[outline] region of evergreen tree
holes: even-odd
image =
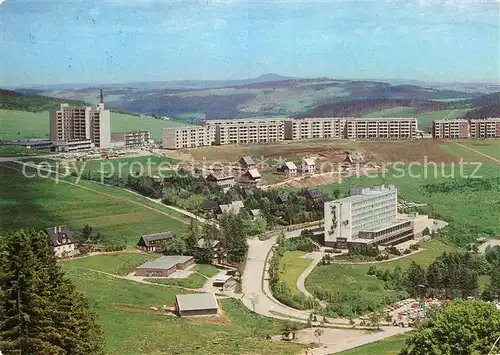
[[[425,290],[426,276],[424,269],[419,265],[412,261],[405,275],[405,285],[407,290],[411,295],[415,296],[419,296],[423,295]]]
[[[490,273],[490,280],[486,287],[486,291],[491,295],[491,299],[492,298],[500,299],[500,264],[499,264],[495,266],[497,267],[493,267]]]
[[[84,297],[75,288],[70,280],[65,277],[56,262],[48,236],[43,231],[19,230],[8,235],[0,247],[0,307],[2,317],[0,321],[0,348],[4,354],[56,354],[71,354],[77,355],[102,353],[102,334],[94,312],[90,310]]]
[[[186,233],[184,237],[185,242],[187,250],[189,253],[193,253],[196,248],[197,248],[199,239],[200,239],[200,233],[199,228],[194,219],[191,219],[189,228]]]

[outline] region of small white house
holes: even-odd
[[[316,161],[315,163],[315,158],[304,158],[299,168],[300,172],[305,173],[314,173],[315,171]]]
[[[72,238],[71,233],[68,227],[64,225],[65,226],[57,226],[44,229],[51,239],[52,244],[55,256],[58,257],[62,257],[73,256],[75,253],[75,244]]]

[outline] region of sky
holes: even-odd
[[[0,0],[0,86],[73,83],[115,83],[181,80],[240,79],[271,73],[299,77],[398,79],[450,82],[500,82],[500,0],[352,0],[348,1],[220,0],[191,1],[143,0]]]

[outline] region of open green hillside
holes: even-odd
[[[37,138],[49,138],[49,111],[33,112],[14,110],[0,109],[0,140],[24,139]],[[182,123],[177,121],[170,121],[155,119],[148,116],[137,116],[121,113],[111,112],[111,132],[149,130],[155,140],[161,140],[162,132],[163,128],[173,127],[182,125]]]
[[[170,316],[161,311],[154,311],[150,307],[161,309],[163,305],[171,307],[176,295],[186,293],[183,289],[155,285],[148,285],[115,278],[93,271],[73,267],[70,263],[64,262],[62,266],[67,275],[74,281],[78,289],[88,297],[90,306],[97,311],[104,333],[106,354],[126,355],[193,354],[207,355],[212,354],[223,354],[232,355],[246,354],[293,355],[303,351],[304,345],[266,340],[266,334],[279,335],[283,322],[259,316],[247,310],[239,301],[232,299],[225,299],[218,301],[224,315],[217,319],[205,318],[188,319]]]
[[[73,230],[79,230],[87,224],[91,225],[95,232],[99,232],[104,236],[106,241],[119,243],[130,247],[134,247],[141,235],[169,231],[182,234],[190,223],[183,216],[161,205],[123,190],[100,185],[81,180],[77,185],[70,182],[75,180],[70,178],[57,182],[51,179],[37,177],[29,178],[22,176],[20,164],[10,164],[0,164],[0,180],[4,186],[10,186],[3,189],[0,198],[0,213],[1,217],[0,236],[12,229],[25,228],[35,228],[40,229],[56,225],[65,224]],[[28,169],[28,174],[34,174],[34,169]]]

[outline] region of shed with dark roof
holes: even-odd
[[[174,235],[170,232],[162,232],[160,233],[145,235],[141,236],[137,244],[137,246],[141,249],[145,251],[155,251],[158,249],[159,245],[162,241],[166,241],[172,239]]]

